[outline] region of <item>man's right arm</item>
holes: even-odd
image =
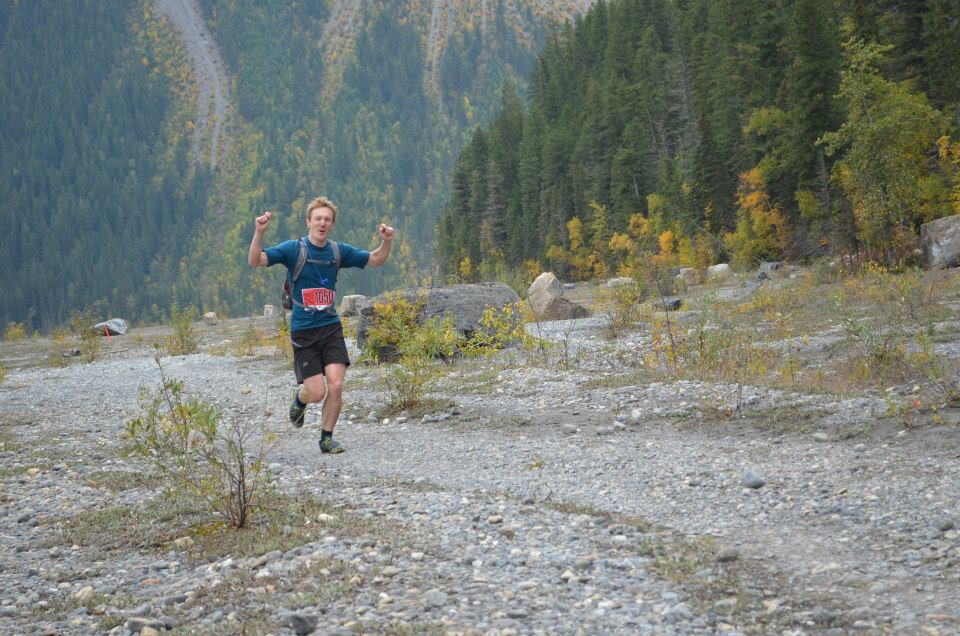
[[[262,241],[262,237],[266,230],[272,215],[272,212],[266,212],[255,219],[255,229],[248,253],[248,263],[251,268],[265,266],[269,265],[268,258],[261,245]]]

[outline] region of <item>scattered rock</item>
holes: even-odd
[[[205,325],[212,326],[217,325],[220,321],[216,313],[214,312],[207,312],[202,316],[202,321]]]
[[[729,265],[725,263],[710,265],[707,269],[707,278],[712,279],[723,280],[733,275],[733,273]]]
[[[921,225],[921,242],[927,261],[929,269],[952,268],[960,265],[960,215],[954,215],[935,220]]]
[[[563,287],[552,272],[543,272],[538,276],[530,286],[527,293],[528,297],[541,292],[545,292],[552,295],[559,296],[563,296]]]
[[[732,562],[738,560],[740,555],[738,548],[731,546],[724,546],[718,551],[716,561],[722,563]]]
[[[760,264],[758,271],[765,274],[769,277],[772,273],[781,269],[784,264],[780,261],[774,261],[770,262],[764,262]]]
[[[318,617],[314,615],[300,612],[292,612],[284,612],[280,614],[280,619],[283,625],[290,628],[299,636],[304,636],[311,633],[316,629],[318,622]]]
[[[749,468],[744,474],[741,482],[744,487],[752,489],[758,489],[764,486],[766,482],[762,476],[757,472]]]
[[[603,285],[608,288],[613,288],[631,285],[635,283],[634,279],[630,277],[616,277],[609,280]]]
[[[281,308],[276,305],[270,304],[265,304],[263,310],[263,317],[268,318],[272,318],[276,319],[283,315]]]
[[[193,546],[195,542],[190,536],[186,536],[174,540],[175,547],[182,550],[187,549]]]
[[[537,317],[542,320],[570,320],[589,317],[592,313],[584,307],[562,297],[543,292],[529,296],[527,300]]]
[[[424,595],[424,599],[427,606],[436,608],[443,607],[448,603],[448,595],[444,592],[438,589],[431,589]]]
[[[678,311],[682,305],[682,299],[678,297],[666,297],[655,302],[655,308],[664,311]]]
[[[342,317],[350,317],[358,315],[360,308],[369,301],[366,296],[357,294],[344,296],[339,307],[338,312]]]

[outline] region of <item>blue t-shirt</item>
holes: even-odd
[[[291,320],[291,333],[325,326],[339,322],[339,317],[336,312],[336,294],[337,270],[332,249],[329,239],[322,249],[317,247],[306,238],[308,260],[304,265],[292,291],[292,296],[294,301]],[[275,246],[264,249],[268,265],[283,264],[291,276],[299,256],[300,250],[298,240],[289,240]],[[345,243],[338,242],[341,259],[340,268],[355,267],[364,268],[369,260],[370,253]],[[320,261],[320,264],[309,261]]]

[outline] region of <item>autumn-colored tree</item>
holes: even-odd
[[[932,159],[937,140],[944,132],[947,124],[945,116],[931,105],[924,94],[912,91],[910,84],[892,82],[884,77],[881,70],[891,47],[851,37],[844,45],[846,64],[841,76],[840,95],[847,108],[847,119],[837,131],[826,134],[821,139],[828,154],[844,153],[834,169],[834,177],[851,201],[860,242],[872,255],[893,266],[915,238],[919,224],[949,212],[947,189],[941,178],[932,171]]]
[[[759,261],[777,258],[783,253],[788,241],[787,225],[779,204],[772,202],[766,190],[765,176],[761,168],[754,168],[740,175],[740,183],[737,196],[738,209],[736,231],[725,234],[724,241],[731,255],[732,264],[737,268],[748,269],[754,267]]]

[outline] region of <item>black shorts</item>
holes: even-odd
[[[341,363],[349,367],[350,361],[343,335],[341,322],[318,328],[294,332],[290,335],[294,354],[294,367],[297,383],[301,385],[306,378],[323,373],[326,366],[333,363]]]

